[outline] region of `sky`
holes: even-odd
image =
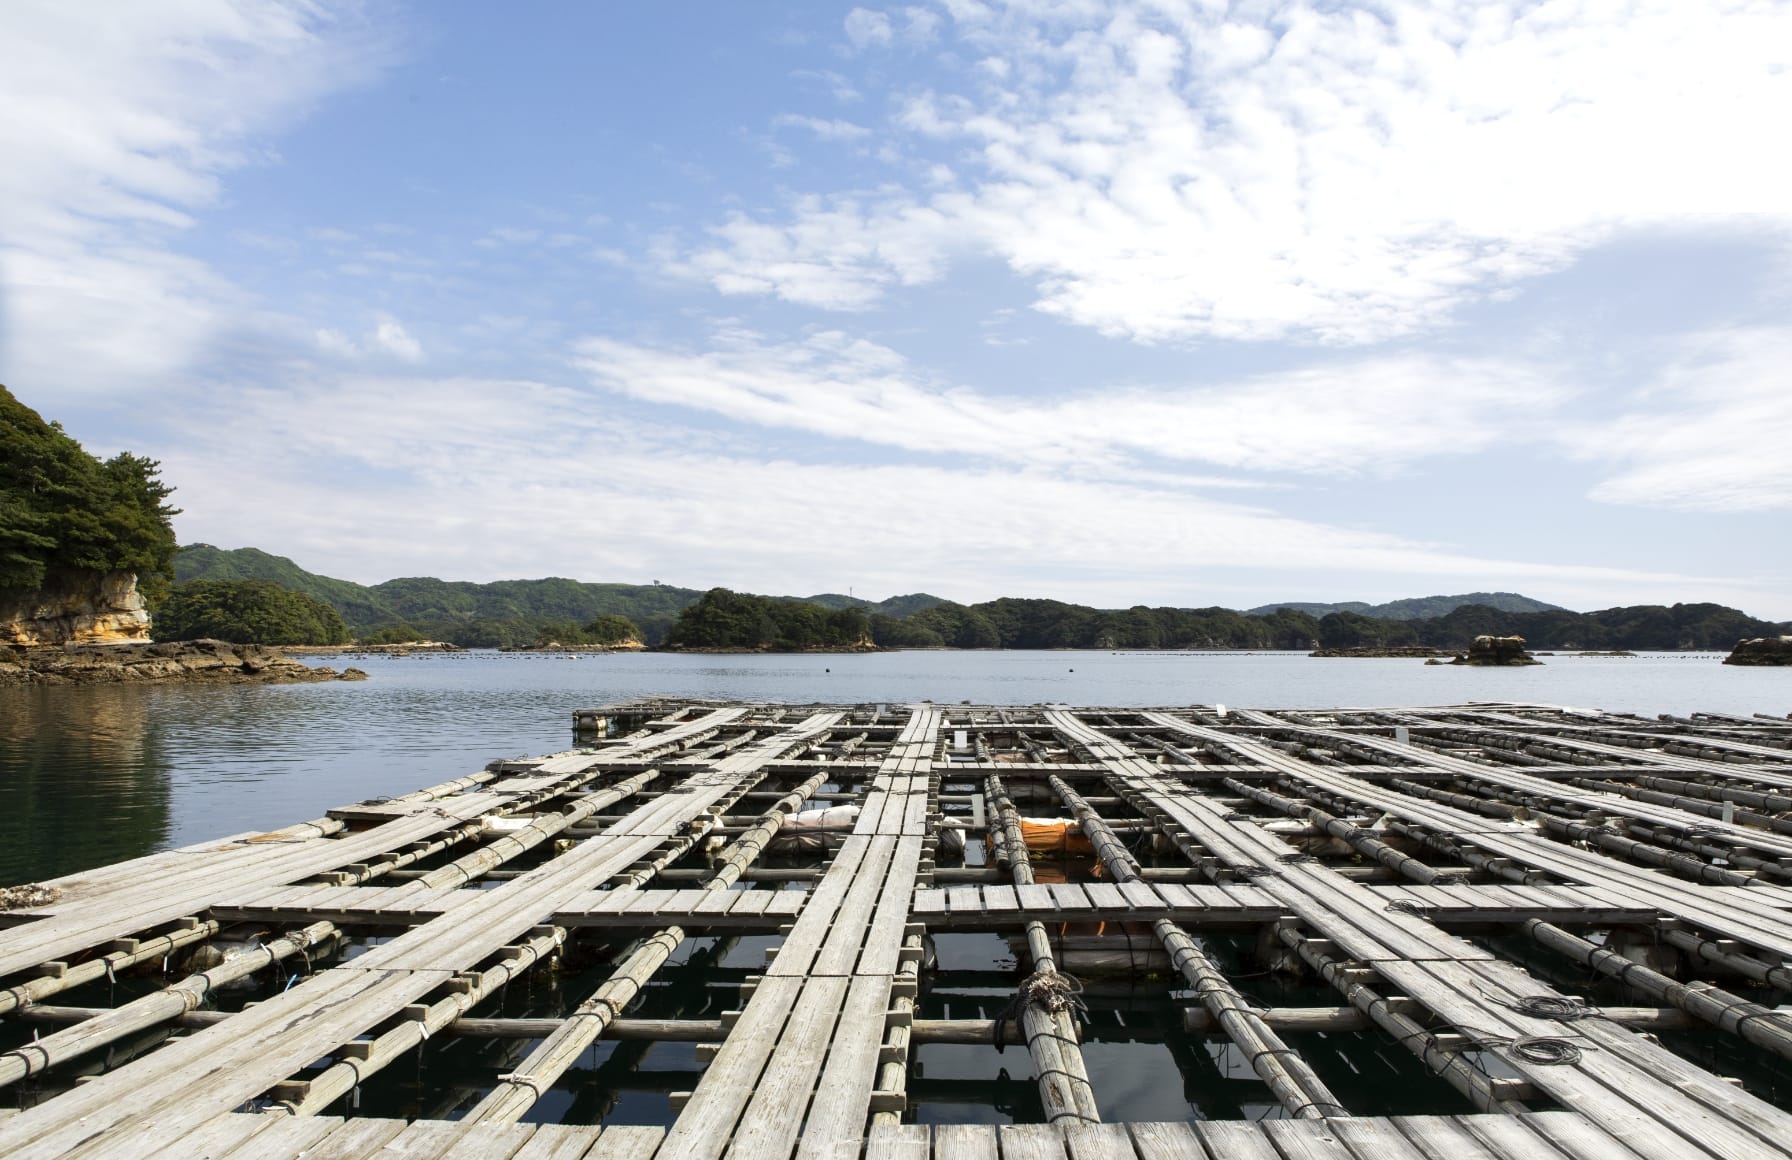
[[[1552,0],[1548,3],[955,0],[900,5],[333,3],[324,0],[7,1],[0,16],[0,382],[95,451],[151,454],[176,490],[180,541],[258,547],[343,579],[569,577],[796,594],[1042,596],[1102,605],[1208,606],[1509,590],[1577,609],[1710,599],[1778,620],[1792,611],[1792,292],[1792,1]]]

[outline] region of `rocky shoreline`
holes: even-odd
[[[1730,654],[1722,663],[1740,666],[1773,666],[1792,667],[1792,636],[1781,636],[1740,640]]]
[[[273,648],[212,640],[176,642],[13,646],[0,646],[0,685],[86,685],[132,683],[175,683],[264,684],[367,679],[363,671],[352,667],[339,672],[327,667],[311,668]]]

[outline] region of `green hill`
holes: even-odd
[[[858,608],[872,615],[881,615],[897,619],[905,618],[918,612],[946,603],[942,598],[923,593],[916,593],[891,597],[878,603],[851,596],[834,593],[825,593],[801,598],[802,602],[816,604],[833,609]]]
[[[698,590],[661,585],[586,583],[563,578],[501,581],[485,584],[429,578],[399,578],[369,586],[311,573],[287,558],[250,548],[227,550],[202,543],[181,548],[175,559],[176,579],[268,580],[331,603],[357,635],[404,623],[425,636],[473,646],[528,644],[544,628],[586,623],[602,615],[623,615],[636,622],[652,644],[661,640],[678,612],[702,595]]]
[[[1408,598],[1377,605],[1358,601],[1331,603],[1289,602],[1266,604],[1247,610],[1249,615],[1267,615],[1283,608],[1304,613],[1317,619],[1333,613],[1346,612],[1378,619],[1403,620],[1427,619],[1445,616],[1458,608],[1470,605],[1480,605],[1511,613],[1566,611],[1559,607],[1510,592],[1477,592],[1464,594]]]

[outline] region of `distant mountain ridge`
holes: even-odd
[[[1569,611],[1516,593],[1502,592],[1476,592],[1464,594],[1408,598],[1375,605],[1357,601],[1333,603],[1289,602],[1266,604],[1245,611],[1252,615],[1267,615],[1285,607],[1318,618],[1337,612],[1348,612],[1379,619],[1404,620],[1426,619],[1444,616],[1460,607],[1471,605],[1481,605],[1512,613]]]
[[[222,549],[206,543],[181,547],[175,558],[175,580],[267,580],[331,603],[356,634],[402,624],[466,641],[491,638],[490,643],[513,643],[519,636],[515,626],[539,627],[550,622],[584,623],[600,615],[623,614],[640,626],[650,644],[661,641],[679,612],[703,596],[701,590],[658,584],[589,583],[559,577],[479,583],[423,577],[398,578],[370,586],[311,573],[289,559],[254,548]],[[917,593],[874,602],[839,594],[784,598],[899,617],[943,603],[940,598]]]

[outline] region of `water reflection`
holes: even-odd
[[[1432,667],[1404,660],[1318,660],[1287,653],[912,652],[862,655],[760,656],[455,654],[430,657],[353,659],[373,677],[366,684],[0,689],[0,883],[41,879],[165,847],[291,824],[345,802],[406,791],[477,770],[493,758],[550,752],[570,745],[570,714],[577,708],[647,694],[785,701],[1068,703],[1126,706],[1213,703],[1261,707],[1442,704],[1474,700],[1526,700],[1645,713],[1707,711],[1784,713],[1792,707],[1792,683],[1786,670],[1725,667],[1710,655],[1659,654],[1628,658],[1551,657],[1545,666],[1517,670]]]
[[[171,766],[160,723],[138,691],[120,688],[0,689],[0,883],[56,877],[76,870],[141,856],[166,846],[172,826]]]

